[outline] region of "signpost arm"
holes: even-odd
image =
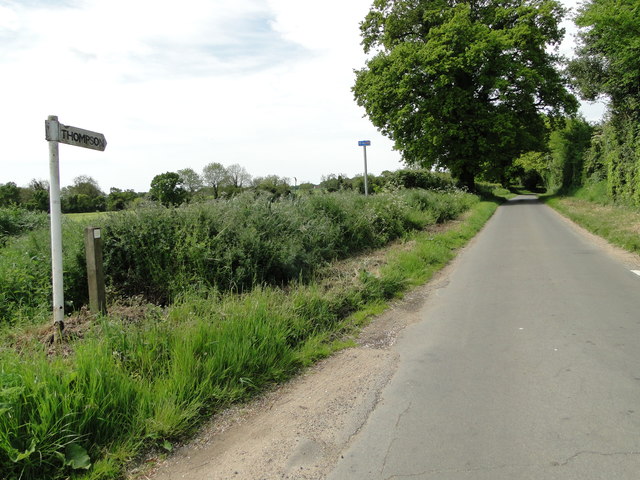
[[[62,219],[60,197],[59,162],[59,125],[57,116],[49,116],[46,125],[49,144],[50,170],[50,208],[51,238],[52,270],[53,300],[54,334],[54,338],[58,338],[62,333],[64,326],[63,262],[62,261],[62,231],[61,227]]]

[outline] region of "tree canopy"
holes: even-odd
[[[177,172],[181,179],[185,188],[188,192],[192,194],[198,191],[203,187],[203,183],[202,179],[198,173],[191,168],[185,168],[177,171]]]
[[[151,198],[161,203],[166,206],[178,205],[187,199],[187,193],[183,186],[183,182],[179,174],[174,172],[167,172],[155,176],[151,182],[151,188],[149,192]]]
[[[226,168],[221,163],[213,162],[206,165],[203,169],[203,177],[204,183],[212,188],[214,193],[214,198],[218,198],[219,194],[219,188],[230,182],[229,175]]]
[[[577,56],[570,64],[570,71],[584,99],[593,100],[603,96],[610,100],[610,107],[614,115],[623,113],[635,115],[636,120],[640,119],[640,3],[636,0],[589,0],[582,5],[575,20],[576,24],[582,28],[578,36]]]
[[[74,178],[72,186],[63,187],[63,193],[67,193],[71,195],[77,194],[81,194],[93,197],[104,196],[104,193],[95,179],[86,175],[81,175]]]
[[[100,188],[96,180],[89,176],[85,175],[74,177],[73,185],[62,188],[61,193],[62,211],[66,213],[74,213],[96,211],[103,211],[106,207],[106,198],[104,193]]]
[[[248,185],[251,181],[251,176],[244,167],[238,164],[233,164],[226,168],[226,169],[230,183],[236,188],[241,188]]]
[[[357,103],[364,108],[374,125],[391,138],[407,164],[447,168],[466,185],[472,187],[475,175],[482,173],[491,178],[502,179],[507,167],[523,152],[542,149],[546,131],[545,115],[553,119],[576,112],[577,101],[565,86],[566,81],[559,69],[560,57],[550,48],[559,45],[564,33],[559,24],[565,12],[558,2],[553,0],[375,0],[372,9],[361,24],[364,52],[374,54],[357,73],[353,90]]]

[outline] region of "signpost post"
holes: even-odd
[[[366,151],[367,147],[371,145],[371,141],[369,140],[361,140],[363,141],[358,141],[358,145],[363,147],[364,153],[364,181],[365,195],[368,195],[368,183],[367,162],[367,155]]]
[[[60,197],[59,162],[59,149],[58,144],[62,143],[102,151],[106,148],[106,140],[103,134],[64,125],[58,122],[58,116],[49,116],[45,123],[46,139],[49,143],[50,187],[50,210],[52,270],[54,333],[55,339],[59,338],[64,328],[63,264],[62,259],[62,234],[61,229],[62,219]]]

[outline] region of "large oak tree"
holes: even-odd
[[[357,73],[353,90],[357,103],[364,107],[373,124],[392,140],[407,164],[447,168],[467,186],[473,188],[475,176],[481,173],[491,178],[502,179],[507,168],[523,152],[542,149],[547,128],[543,117],[558,118],[576,111],[578,102],[567,89],[565,79],[559,69],[561,59],[555,50],[565,34],[559,25],[565,11],[555,0],[376,0],[361,26],[364,51],[373,55]]]

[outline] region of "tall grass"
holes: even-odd
[[[10,239],[5,247],[0,249],[0,323],[7,322],[36,315],[36,313],[48,308],[51,297],[51,268],[50,237],[48,228],[40,228],[22,236]],[[63,227],[65,299],[68,309],[78,308],[87,301],[86,270],[82,237],[82,226],[73,222],[65,222]]]
[[[421,233],[410,236],[416,248],[395,253],[377,275],[363,270],[353,281],[323,285],[294,283],[286,289],[259,286],[241,295],[224,295],[215,289],[184,291],[166,311],[155,309],[145,318],[138,321],[113,316],[100,318],[82,340],[72,344],[74,353],[68,357],[47,358],[43,353],[29,348],[20,355],[11,350],[0,351],[0,471],[7,480],[46,478],[55,479],[82,476],[94,479],[116,478],[125,462],[147,445],[164,445],[193,428],[202,416],[252,394],[269,384],[283,380],[315,359],[331,351],[333,340],[352,327],[349,315],[399,295],[409,286],[423,282],[481,227],[495,209],[495,204],[476,201],[469,218],[444,234]]]
[[[606,181],[591,182],[587,182],[582,186],[571,192],[570,196],[586,201],[603,205],[611,205],[614,203],[611,199],[608,194]]]
[[[8,479],[63,478],[72,472],[66,453],[69,444],[84,449],[101,472],[111,460],[104,450],[123,443],[137,448],[180,436],[194,426],[202,414],[246,397],[269,384],[283,380],[327,350],[317,348],[346,314],[356,309],[367,298],[378,297],[378,290],[365,281],[361,287],[329,294],[316,287],[301,287],[288,295],[277,289],[259,288],[244,296],[226,296],[214,301],[188,295],[166,315],[150,318],[137,325],[117,318],[103,319],[86,339],[75,345],[75,354],[69,361],[49,360],[43,355],[18,356],[4,352],[0,369],[0,433],[0,467]]]

